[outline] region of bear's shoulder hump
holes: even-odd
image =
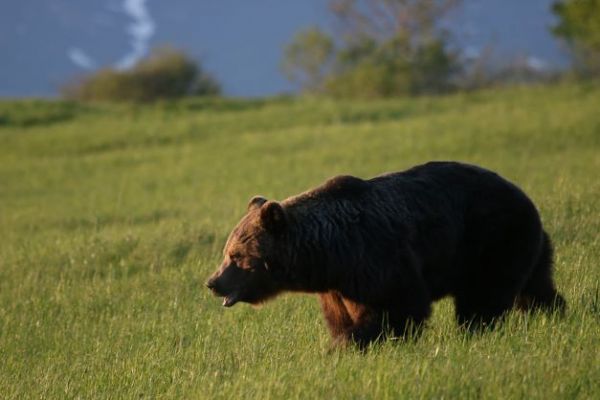
[[[326,181],[322,187],[322,191],[332,194],[349,195],[356,195],[361,193],[368,187],[368,183],[360,178],[348,175],[341,175],[331,178]]]

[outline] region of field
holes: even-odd
[[[518,398],[529,399],[600,398],[600,86],[596,84],[567,84],[550,87],[516,88],[432,98],[343,102],[321,99],[221,100],[195,99],[142,106],[97,104],[87,105],[33,100],[0,102],[0,397],[6,399],[41,398],[80,398],[343,399]],[[364,354],[354,349],[333,351],[314,295],[285,295],[257,309],[241,304],[225,310],[203,285],[206,278],[218,265],[226,236],[255,193],[279,200],[311,187],[338,173],[367,177],[435,159],[462,160],[491,168],[518,184],[534,199],[556,247],[556,281],[570,305],[566,316],[514,313],[495,331],[469,337],[456,328],[451,300],[437,302],[430,322],[421,340],[380,344]]]

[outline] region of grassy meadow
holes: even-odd
[[[571,84],[548,87],[516,88],[430,98],[371,101],[337,101],[322,99],[212,100],[193,99],[142,106],[100,104],[84,105],[36,100],[0,101],[0,399],[51,398],[309,399],[471,399],[585,399],[600,398],[600,84]],[[249,198],[257,193],[279,200],[314,186],[333,175],[346,174],[368,177],[433,160],[462,160],[491,168],[521,186],[535,201],[556,247],[556,280],[570,307],[565,317],[512,312],[504,325],[492,332],[469,338],[456,328],[451,300],[439,301],[422,339],[405,343],[389,342],[372,348],[365,355],[354,349],[333,351],[314,295],[285,295],[257,309],[243,304],[225,310],[203,285],[218,264],[226,236],[244,212]]]

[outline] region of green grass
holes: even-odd
[[[87,105],[34,101],[0,102],[0,398],[276,398],[371,398],[375,399],[460,398],[600,398],[600,85],[579,85],[506,89],[445,97],[363,102],[279,99],[258,101],[192,100],[143,106]],[[258,193],[278,200],[311,187],[338,173],[367,177],[434,159],[454,159],[483,165],[518,183],[535,201],[556,246],[556,282],[570,304],[566,317],[512,313],[503,327],[469,339],[455,327],[451,301],[437,302],[431,322],[420,340],[406,343],[388,342],[363,354],[353,349],[329,351],[329,339],[314,295],[285,295],[256,310],[244,304],[224,310],[202,284],[218,263],[226,235],[243,213],[250,197]]]

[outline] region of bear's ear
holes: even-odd
[[[261,196],[255,196],[250,199],[250,200],[247,207],[247,211],[250,211],[259,208],[265,203],[267,202],[267,199]]]
[[[285,211],[281,205],[281,204],[275,201],[268,201],[260,208],[260,215],[261,221],[264,227],[269,231],[273,233],[278,233],[282,231],[286,226],[287,222]]]

